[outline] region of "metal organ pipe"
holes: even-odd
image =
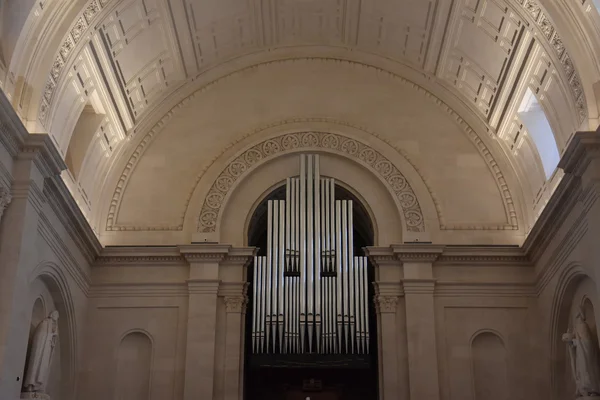
[[[252,353],[274,353],[365,354],[369,352],[368,293],[367,259],[363,256],[354,256],[353,215],[353,205],[351,200],[335,200],[335,180],[320,176],[319,155],[300,155],[300,177],[288,178],[286,182],[286,200],[269,200],[267,207],[267,243],[266,256],[256,256],[254,261],[253,292]]]

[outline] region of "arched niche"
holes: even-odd
[[[40,263],[32,272],[30,280],[27,309],[32,310],[31,326],[34,322],[32,317],[38,313],[34,309],[39,298],[44,303],[44,319],[52,311],[56,309],[59,313],[58,325],[59,339],[52,358],[50,374],[48,378],[47,392],[54,399],[58,398],[68,400],[75,399],[75,385],[77,366],[77,336],[76,319],[72,296],[70,287],[61,267],[52,263]]]
[[[122,338],[117,350],[116,380],[115,389],[115,399],[122,400],[147,400],[150,396],[151,373],[152,367],[152,354],[153,348],[151,339],[145,332],[137,331],[131,331]]]
[[[21,383],[24,385],[31,355],[33,340],[36,329],[41,322],[48,317],[51,312],[57,309],[57,303],[55,300],[55,296],[42,277],[39,277],[30,284],[30,290],[28,298],[28,307],[31,311],[27,341],[27,345]],[[64,386],[63,369],[67,365],[63,361],[63,347],[69,347],[65,342],[69,339],[62,337],[62,330],[68,332],[66,328],[61,329],[59,317],[59,326],[58,330],[59,338],[53,350],[47,384],[44,391],[54,398],[63,398],[68,391],[68,388]]]
[[[471,362],[473,386],[473,398],[476,400],[509,400],[507,366],[508,368],[507,351],[504,342],[500,336],[494,332],[488,331],[483,331],[475,335],[471,342]]]
[[[348,189],[356,198],[360,200],[372,221],[374,234],[374,243],[379,246],[402,242],[403,232],[403,222],[399,212],[398,207],[391,194],[382,181],[370,171],[360,164],[350,159],[338,154],[317,151],[303,150],[307,152],[320,154],[321,166],[321,175],[333,178],[342,186]],[[247,245],[247,233],[251,218],[255,210],[268,194],[288,178],[299,174],[299,153],[293,152],[275,158],[264,163],[254,169],[231,190],[225,202],[220,220],[219,242],[230,243],[237,246]]]
[[[560,279],[552,310],[551,342],[552,356],[552,390],[557,394],[557,398],[569,398],[574,396],[575,386],[569,356],[566,345],[561,339],[563,333],[572,328],[575,316],[579,308],[583,309],[587,324],[598,345],[598,328],[596,324],[598,320],[598,296],[594,281],[584,273],[579,265],[574,264],[566,267]]]

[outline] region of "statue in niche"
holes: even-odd
[[[48,317],[41,321],[36,328],[34,333],[30,352],[30,356],[23,385],[24,392],[36,392],[43,393],[47,383],[52,358],[58,339],[58,323],[59,313],[55,310],[50,313]]]
[[[600,365],[599,350],[588,326],[585,320],[584,310],[580,307],[575,317],[573,329],[569,329],[567,333],[563,334],[562,340],[567,343],[570,358],[572,373],[575,381],[576,389],[576,397],[587,397],[600,396]]]

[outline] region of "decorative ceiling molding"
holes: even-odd
[[[88,31],[93,25],[93,23],[112,0],[90,0],[79,14],[63,39],[61,45],[54,58],[54,61],[45,85],[38,112],[38,118],[42,125],[47,128],[47,123],[48,113],[51,107],[56,89],[60,81],[62,76],[68,68],[65,67],[72,63],[75,58],[75,54],[74,49],[86,35]]]
[[[424,232],[425,226],[423,214],[416,195],[408,181],[395,165],[375,149],[357,140],[337,134],[320,132],[300,132],[286,134],[263,141],[246,150],[229,163],[214,182],[204,200],[198,222],[198,232],[215,232],[225,199],[236,181],[246,175],[261,161],[273,158],[284,153],[301,149],[328,149],[359,161],[380,177],[387,185],[390,192],[395,194],[398,202],[402,209],[403,219],[407,231]]]
[[[445,223],[445,217],[441,210],[440,203],[430,186],[419,172],[433,200],[440,222],[440,230],[518,230],[518,221],[513,199],[507,183],[501,170],[490,151],[480,137],[462,117],[443,101],[421,86],[399,75],[372,65],[341,59],[322,57],[303,57],[291,59],[277,60],[246,67],[223,76],[206,84],[181,101],[165,114],[146,134],[136,147],[125,166],[115,188],[108,212],[106,226],[106,231],[182,231],[185,217],[194,191],[201,179],[214,162],[233,146],[253,135],[266,129],[290,123],[313,122],[329,122],[358,129],[371,134],[383,140],[379,135],[360,126],[346,122],[328,119],[302,118],[292,118],[260,127],[240,137],[222,150],[220,154],[216,155],[199,174],[189,192],[185,204],[185,208],[181,214],[177,225],[145,226],[147,227],[120,225],[116,223],[123,193],[131,175],[149,144],[160,133],[173,117],[179,113],[184,106],[213,86],[246,71],[274,64],[279,64],[301,60],[313,60],[324,62],[345,63],[372,70],[380,74],[384,74],[417,91],[429,99],[443,111],[451,116],[473,144],[486,162],[497,184],[505,209],[508,223],[499,225],[449,225]],[[408,159],[402,150],[397,146],[392,146],[389,142],[385,141],[403,156],[418,171],[416,165]]]
[[[536,0],[513,0],[525,10],[527,15],[532,19],[537,27],[542,33],[548,45],[554,50],[555,54],[560,62],[564,73],[567,78],[576,109],[579,117],[579,123],[582,123],[588,115],[587,105],[582,84],[571,57],[568,53],[562,40],[548,14]]]
[[[113,0],[90,0],[77,17],[62,41],[45,84],[38,111],[38,119],[46,128],[50,108],[55,98],[55,93],[59,83],[66,70],[66,66],[72,64],[75,54],[74,49],[88,33],[101,13]],[[571,57],[566,50],[564,44],[547,12],[534,0],[511,0],[520,6],[538,29],[549,46],[554,50],[568,81],[572,97],[581,123],[588,115],[586,102],[580,78],[576,71]],[[257,50],[265,49],[264,45],[258,44]],[[277,44],[271,44],[270,47],[277,46]],[[268,29],[263,26],[263,30]]]

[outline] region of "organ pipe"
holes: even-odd
[[[300,176],[286,179],[286,200],[269,200],[267,208],[267,243],[266,256],[255,256],[253,282],[252,353],[259,354],[289,353],[346,354],[369,354],[369,345],[367,257],[354,255],[353,234],[353,205],[351,200],[335,200],[335,179],[320,176],[319,155],[300,155]]]

